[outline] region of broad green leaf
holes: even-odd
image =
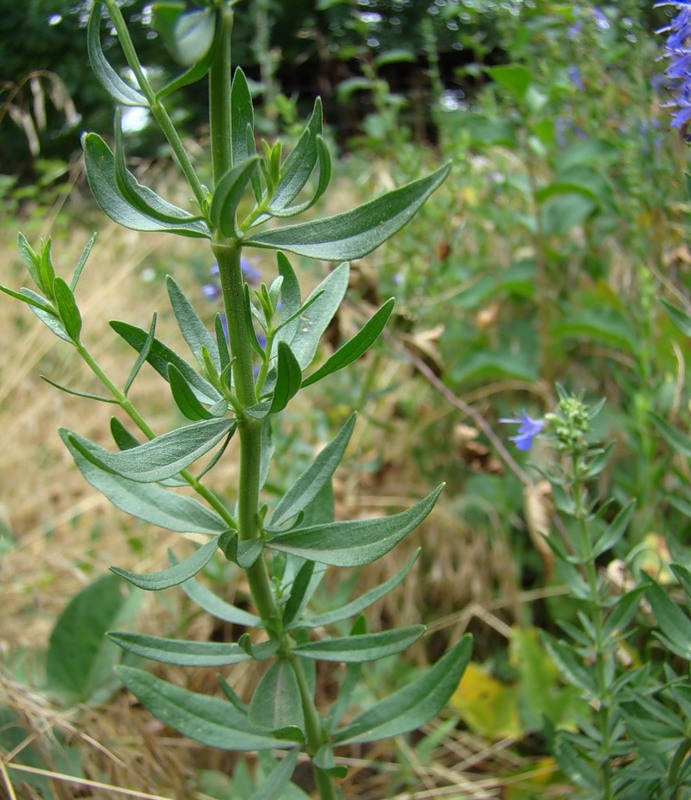
[[[188,737],[203,744],[220,749],[246,751],[294,748],[295,742],[288,739],[282,739],[257,731],[240,711],[227,701],[182,689],[141,670],[121,666],[115,669],[123,683],[156,718]]]
[[[231,665],[249,660],[249,656],[244,649],[233,643],[181,640],[158,637],[125,632],[112,632],[108,634],[113,642],[125,650],[143,658],[169,664],[204,667]],[[259,649],[263,646],[259,644],[255,647]]]
[[[623,349],[631,353],[635,353],[637,349],[637,339],[635,333],[626,319],[621,313],[612,309],[604,309],[597,311],[585,311],[575,314],[553,326],[553,334],[561,340],[569,338],[578,338],[593,339],[606,345]]]
[[[295,728],[304,732],[305,724],[299,688],[294,669],[287,660],[281,659],[269,667],[256,688],[249,706],[248,719],[254,727],[268,731],[276,731],[289,728]]]
[[[132,175],[133,181],[142,206],[146,205],[160,212],[155,216],[132,205],[122,194],[117,186],[114,155],[101,137],[93,133],[86,133],[82,139],[87,175],[92,192],[98,204],[107,216],[124,227],[142,231],[155,231],[168,232],[198,238],[209,238],[210,234],[205,222],[168,203],[153,192],[137,183]]]
[[[431,511],[443,488],[443,484],[429,495],[406,511],[382,518],[336,522],[297,529],[271,536],[266,543],[269,548],[334,566],[359,566],[376,560],[391,550],[395,545],[420,524]]]
[[[82,325],[82,319],[72,291],[67,283],[61,277],[56,277],[53,283],[53,289],[56,305],[65,330],[72,341],[76,343],[79,341]]]
[[[96,0],[93,4],[89,18],[87,32],[87,47],[89,59],[92,68],[97,78],[106,91],[115,102],[125,106],[142,107],[148,107],[149,103],[144,95],[124,81],[112,67],[103,53],[100,37],[100,22],[103,4],[100,0]]]
[[[572,228],[583,223],[590,215],[597,206],[595,201],[589,196],[584,194],[579,191],[553,196],[544,201],[540,210],[542,230],[546,236],[565,234]]]
[[[254,115],[252,99],[246,77],[242,69],[238,67],[235,71],[232,82],[231,91],[231,129],[232,163],[235,167],[255,155],[256,149],[253,136],[248,136],[248,131],[254,132]]]
[[[436,716],[442,711],[459,682],[470,659],[473,639],[467,634],[463,639],[412,683],[381,701],[354,719],[350,724],[336,732],[332,742],[336,744],[350,744],[370,742],[393,737],[416,729]]]
[[[342,459],[355,425],[356,415],[352,414],[348,420],[333,440],[323,448],[312,463],[298,478],[277,504],[270,518],[270,528],[275,529],[294,517],[307,506],[330,480]]]
[[[106,639],[106,632],[132,618],[140,599],[139,593],[126,590],[121,580],[113,575],[98,578],[74,595],[61,615],[51,633],[45,664],[48,689],[60,695],[63,700],[70,704],[93,702],[105,702],[119,686],[119,681],[113,677],[112,667],[120,661],[120,655],[114,645]]]
[[[208,72],[222,37],[222,30],[221,26],[217,26],[213,43],[204,57],[195,63],[187,70],[166,84],[163,88],[156,92],[156,100],[159,102],[179,89],[201,80]]]
[[[198,549],[194,554],[183,561],[175,564],[168,568],[157,572],[146,574],[135,573],[116,567],[110,567],[112,572],[124,578],[132,584],[148,591],[157,591],[181,584],[195,575],[211,560],[219,546],[219,535],[215,537]]]
[[[646,595],[662,632],[658,637],[672,652],[687,660],[691,660],[691,620],[684,612],[680,606],[676,604],[658,584],[649,578],[650,584],[646,589]]]
[[[169,364],[168,369],[168,380],[174,400],[182,414],[189,420],[195,421],[212,419],[215,415],[210,413],[206,407],[200,403],[196,395],[178,369],[173,364]]]
[[[86,457],[98,466],[134,481],[145,483],[156,482],[172,477],[195,462],[200,457],[210,450],[229,433],[235,429],[236,421],[231,419],[215,419],[201,421],[172,431],[131,449],[113,453],[80,436],[69,431],[64,431],[70,443]]]
[[[171,276],[167,276],[166,283],[170,301],[181,333],[198,362],[203,365],[203,349],[205,348],[211,356],[214,365],[220,373],[221,367],[218,346],[194,308],[176,282]]]
[[[296,394],[300,387],[302,378],[302,372],[299,364],[289,345],[279,340],[277,352],[277,370],[276,381],[269,410],[270,414],[278,413],[284,409],[292,397]]]
[[[70,442],[65,433],[61,431],[61,436],[83,477],[119,509],[137,518],[166,529],[178,532],[191,532],[207,534],[218,534],[228,530],[228,524],[219,516],[194,499],[153,485],[132,481],[102,469],[83,456]]]
[[[391,298],[381,307],[356,335],[343,345],[318,369],[302,382],[303,388],[347,366],[359,358],[372,346],[383,330],[393,310],[395,303],[395,299]]]
[[[248,800],[276,800],[276,798],[283,798],[288,799],[283,793],[289,784],[291,778],[295,769],[299,752],[299,748],[294,748],[281,760],[276,765],[262,783],[261,787],[248,798]]]
[[[139,353],[149,348],[146,360],[167,382],[168,378],[168,365],[173,364],[179,371],[193,390],[200,401],[212,405],[222,399],[220,392],[191,366],[173,351],[156,338],[148,345],[149,334],[145,330],[121,321],[110,321],[111,328]]]
[[[188,597],[205,611],[220,620],[245,627],[262,627],[262,620],[257,616],[224,601],[207,588],[193,578],[186,581],[181,585],[183,590]]]
[[[430,195],[446,178],[450,170],[450,165],[445,165],[434,173],[391,192],[352,211],[311,222],[273,229],[249,238],[244,243],[249,246],[287,250],[304,256],[331,261],[344,261],[364,257],[389,238],[407,223]]]
[[[588,698],[595,697],[597,693],[594,676],[589,670],[580,663],[572,648],[543,631],[543,641],[550,655],[567,682],[581,689]]]
[[[671,447],[681,455],[687,458],[691,458],[691,438],[680,430],[669,423],[662,417],[655,413],[651,412],[650,415],[658,431]]]
[[[293,337],[290,341],[285,334],[279,338],[288,343],[302,370],[306,369],[312,361],[322,336],[340,306],[348,286],[349,274],[349,264],[344,262],[331,272],[325,278],[308,297],[304,305],[305,311],[298,316]]]
[[[416,625],[403,628],[383,631],[375,633],[326,639],[299,645],[292,652],[300,657],[326,661],[353,662],[362,662],[376,660],[401,652],[409,647],[422,636],[425,631],[425,625]]]
[[[236,225],[236,213],[243,196],[245,188],[256,172],[259,162],[258,156],[252,155],[245,160],[235,165],[223,176],[214,190],[210,211],[210,222],[214,229],[220,230],[223,235],[233,238],[239,238],[241,234]]]
[[[205,58],[211,49],[214,39],[216,20],[216,14],[212,8],[194,10],[181,14],[175,24],[171,41],[173,45],[171,54],[182,66],[189,66],[201,61]]]
[[[460,362],[457,368],[453,370],[452,375],[454,382],[460,384],[469,383],[473,381],[496,379],[513,379],[531,381],[537,379],[537,372],[532,360],[520,354],[507,351],[497,351],[493,352],[477,352]]]
[[[418,548],[406,565],[400,572],[382,584],[374,588],[352,601],[332,611],[323,613],[306,620],[301,618],[295,626],[313,628],[331,625],[359,614],[364,610],[382,598],[404,579],[414,564],[420,552],[420,548]]]
[[[529,70],[524,66],[517,64],[510,64],[487,68],[487,72],[492,80],[511,93],[514,98],[519,101],[523,100],[529,87],[532,82],[532,76]]]
[[[661,298],[659,301],[664,308],[670,318],[677,328],[688,337],[691,337],[691,316],[683,310],[676,307]]]

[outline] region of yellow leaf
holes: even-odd
[[[471,730],[489,739],[496,740],[508,737],[520,737],[523,731],[518,712],[516,691],[514,687],[505,685],[492,676],[480,666],[471,662],[468,666],[461,681],[450,700],[450,704]]]

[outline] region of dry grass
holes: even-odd
[[[142,572],[163,567],[166,548],[181,538],[126,518],[83,481],[56,433],[60,425],[107,444],[111,405],[92,403],[57,391],[39,379],[42,373],[65,385],[98,393],[99,388],[69,346],[51,335],[26,308],[5,299],[0,307],[0,425],[5,434],[5,453],[2,464],[0,510],[10,541],[0,560],[2,603],[0,623],[0,705],[10,709],[23,734],[17,748],[0,759],[0,793],[11,799],[41,796],[22,781],[23,772],[6,768],[30,744],[43,756],[39,767],[57,798],[202,798],[193,787],[196,769],[232,770],[235,756],[211,751],[181,738],[152,719],[123,692],[102,708],[59,709],[33,687],[29,665],[39,664],[54,622],[71,597],[112,564]],[[470,622],[463,610],[470,607],[480,616],[491,606],[500,631],[513,621],[519,604],[518,578],[500,522],[492,520],[492,538],[463,524],[463,510],[453,499],[444,501],[433,517],[398,550],[361,572],[360,588],[372,586],[402,567],[415,547],[424,546],[424,555],[403,586],[377,607],[372,626],[383,627],[445,617],[443,642],[460,634]],[[178,341],[160,275],[169,270],[193,295],[198,289],[189,266],[199,249],[195,241],[125,231],[96,217],[101,232],[78,289],[87,345],[114,381],[122,383],[134,358],[107,326],[108,319],[123,319],[146,328],[153,309],[159,310],[158,334],[166,341]],[[386,798],[406,764],[407,783],[417,790],[395,794],[396,798],[500,798],[502,781],[490,776],[513,771],[527,764],[502,743],[490,746],[455,730],[422,765],[404,740],[342,755],[351,768],[345,788],[347,797]],[[380,432],[361,421],[353,447],[356,455],[384,451],[386,467],[363,482],[361,474],[338,474],[339,514],[368,516],[402,508],[425,491],[405,450],[414,431],[382,440]],[[138,629],[204,638],[215,635],[210,620],[192,615],[181,630],[179,593],[169,592],[164,600],[148,597]],[[173,406],[158,377],[146,367],[132,395],[156,431],[164,431],[174,418]],[[60,274],[68,275],[91,231],[78,224],[68,230],[54,227],[54,258]],[[0,227],[0,282],[15,289],[26,281],[16,252],[14,224]],[[165,669],[166,676],[196,690],[215,690],[213,672]],[[56,752],[77,748],[84,779],[71,779],[63,774]],[[406,385],[413,379],[409,368],[394,360],[377,380]],[[44,223],[32,218],[18,224],[33,243],[50,232],[53,216]],[[216,486],[232,485],[234,469],[232,453],[214,474]],[[395,395],[387,394],[370,412],[374,418],[391,418]],[[233,682],[248,691],[257,679],[256,671],[234,671]],[[77,199],[73,209],[63,209],[62,218],[80,219],[93,213]],[[429,649],[420,645],[413,653],[418,662],[427,659]]]

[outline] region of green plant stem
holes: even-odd
[[[585,501],[585,492],[582,482],[579,456],[573,453],[571,465],[576,519],[581,540],[580,546],[582,561],[584,565],[589,589],[589,617],[593,630],[593,647],[595,659],[595,677],[597,692],[599,727],[601,738],[599,748],[599,765],[601,776],[602,800],[613,800],[611,765],[611,703],[606,664],[608,646],[604,634],[604,614],[592,540],[588,527],[588,512]]]
[[[148,439],[153,439],[157,436],[129,399],[114,383],[101,368],[83,343],[79,342],[75,346],[81,357],[103,385],[111,394],[117,403]],[[221,516],[231,529],[235,529],[237,524],[225,505],[219,497],[188,470],[184,469],[180,473],[181,477]]]
[[[216,186],[221,178],[232,167],[231,94],[230,78],[232,69],[231,54],[231,34],[233,19],[233,11],[227,5],[218,12],[217,24],[222,26],[220,36],[220,43],[209,72],[210,114],[210,131],[212,170]]]
[[[112,22],[116,30],[120,44],[128,64],[134,74],[140,89],[146,98],[152,115],[162,130],[194,194],[198,204],[202,207],[206,200],[206,193],[197,175],[176,129],[167,111],[162,103],[157,97],[147,78],[136,52],[123,16],[115,0],[104,0]]]

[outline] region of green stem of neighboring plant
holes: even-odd
[[[580,539],[579,548],[585,568],[589,592],[589,609],[588,614],[593,630],[593,647],[595,659],[595,676],[598,707],[597,711],[598,723],[601,738],[599,747],[600,753],[599,765],[601,776],[602,800],[613,800],[612,787],[611,760],[612,756],[611,727],[611,705],[610,690],[607,674],[608,645],[604,633],[604,617],[600,583],[598,578],[592,539],[588,527],[588,512],[585,501],[585,492],[582,480],[581,459],[575,453],[572,457],[572,482],[574,495],[575,511]]]

